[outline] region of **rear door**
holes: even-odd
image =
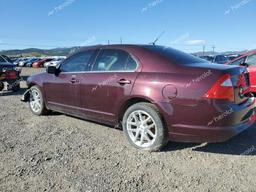
[[[81,82],[81,91],[82,99],[81,103],[87,115],[94,119],[110,122],[112,122],[115,118],[116,113],[125,97],[129,96],[131,92],[133,85],[138,74],[138,63],[134,57],[127,52],[122,50],[114,49],[101,49],[95,61],[91,72],[87,74]]]
[[[92,56],[94,51],[86,51],[72,56],[62,63],[59,68],[60,72],[58,75],[52,75],[48,78],[44,84],[44,90],[46,98],[47,103],[51,109],[65,112],[76,115],[78,115],[81,113],[80,92],[80,84],[81,80],[86,72],[90,70],[90,60]]]

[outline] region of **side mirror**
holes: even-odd
[[[48,66],[46,70],[47,73],[56,75],[58,71],[58,69],[54,66]]]

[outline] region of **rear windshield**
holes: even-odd
[[[162,46],[150,45],[145,45],[147,46],[143,46],[143,47],[152,51],[156,53],[166,57],[168,59],[173,63],[182,65],[186,65],[196,63],[205,63],[206,61],[197,57],[194,56],[172,48]]]

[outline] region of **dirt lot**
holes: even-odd
[[[134,149],[127,143],[122,131],[109,127],[85,121],[57,113],[50,116],[38,117],[33,115],[29,110],[28,105],[20,102],[20,97],[26,88],[23,81],[21,91],[17,93],[5,92],[0,92],[0,191],[68,191],[84,191],[88,192],[101,191],[154,191],[217,191],[256,191],[256,129],[252,128],[231,140],[220,144],[204,144],[200,145],[194,144],[169,143],[163,152],[151,153]],[[24,79],[30,74],[39,72],[40,70],[24,69],[22,75]]]

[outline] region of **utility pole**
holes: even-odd
[[[110,42],[108,39],[108,44],[109,46]]]
[[[213,46],[212,48],[213,50],[213,54],[215,54],[215,48],[217,47]]]
[[[120,43],[123,44],[122,40],[122,36],[120,39]]]
[[[203,56],[205,56],[205,45],[203,45]]]

